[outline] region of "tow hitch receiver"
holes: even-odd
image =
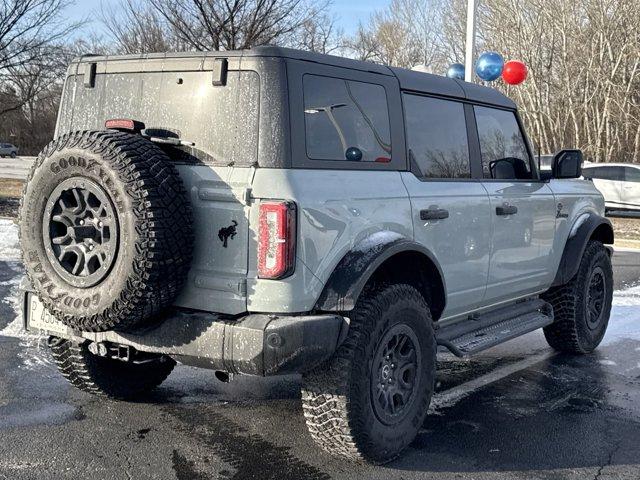
[[[143,352],[137,350],[131,346],[107,342],[90,342],[88,347],[89,352],[97,356],[138,364],[148,363],[159,359],[164,359],[164,357],[158,357],[158,354]]]

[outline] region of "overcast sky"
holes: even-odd
[[[346,33],[354,33],[360,21],[365,21],[373,11],[388,4],[390,0],[333,0],[332,10],[336,13],[337,23],[344,29]],[[85,19],[90,21],[85,30],[97,29],[101,33],[103,32],[101,23],[98,19],[101,5],[117,5],[120,0],[75,0],[75,5],[69,8],[68,14],[70,19],[75,20],[80,20]]]

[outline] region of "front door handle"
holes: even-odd
[[[426,209],[420,211],[420,220],[441,220],[445,219],[449,217],[449,212],[444,209]]]
[[[501,206],[496,207],[496,214],[500,216],[512,215],[517,213],[518,211],[517,207],[513,205],[506,204]]]

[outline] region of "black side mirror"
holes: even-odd
[[[582,174],[583,155],[581,150],[573,149],[568,149],[566,150],[562,150],[555,155],[552,162],[552,172],[553,178],[560,179],[564,179],[579,178]]]

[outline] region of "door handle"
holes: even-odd
[[[496,207],[496,214],[500,216],[512,215],[517,213],[518,211],[517,207],[513,205],[506,204],[501,206]]]
[[[445,219],[449,217],[449,212],[444,209],[428,209],[420,211],[420,220],[441,220]]]

